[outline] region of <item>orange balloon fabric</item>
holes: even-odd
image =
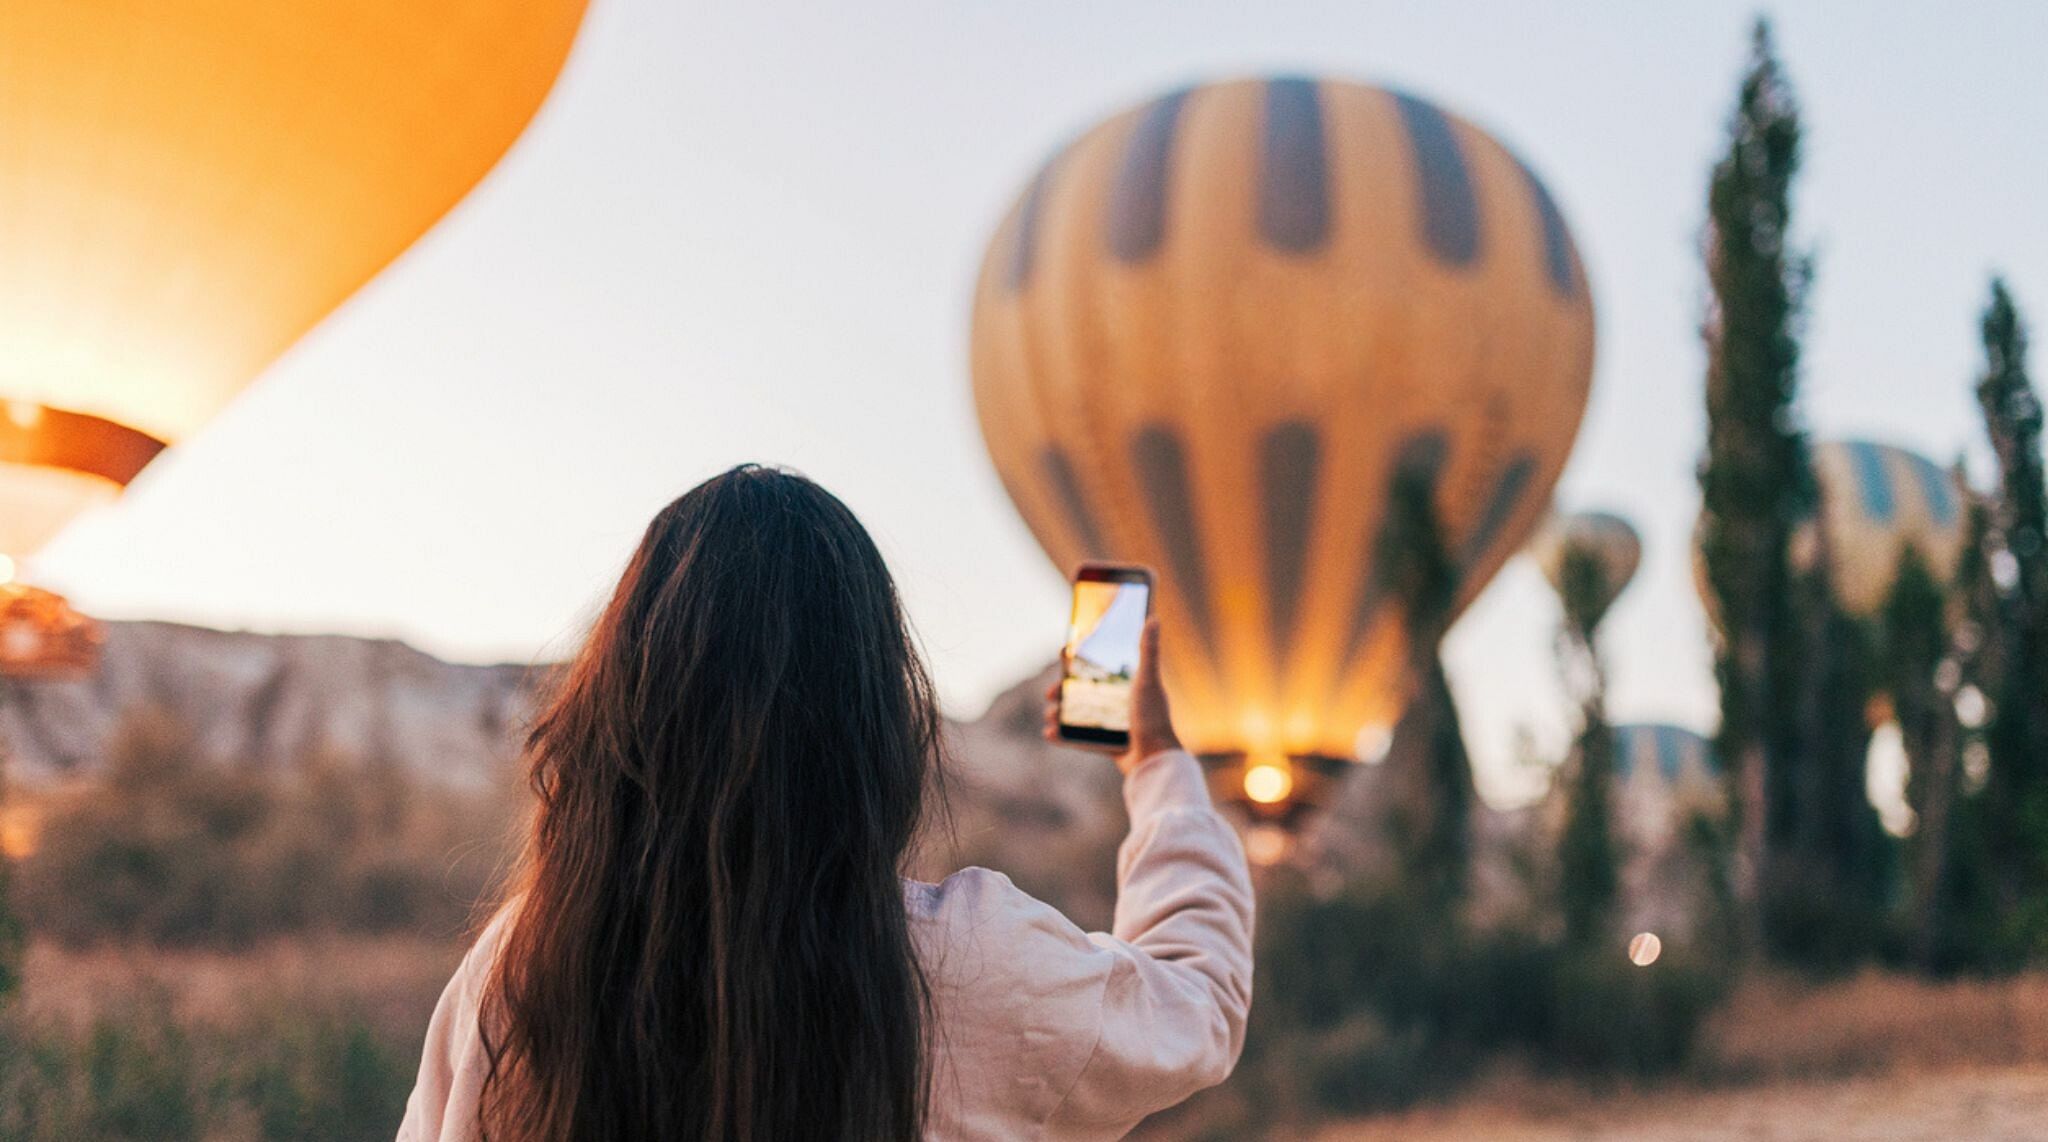
[[[552,86],[581,22],[585,0],[11,0],[0,7],[0,404],[0,507],[14,507],[19,528],[0,527],[0,553],[23,553],[83,503],[109,495],[133,474],[135,456],[188,436],[302,335],[422,235],[485,175],[523,130]],[[88,447],[49,435],[82,417],[92,422]]]
[[[1173,93],[1108,119],[1056,154],[1031,181],[994,236],[982,268],[973,314],[972,373],[982,430],[1005,487],[1044,548],[1064,570],[1087,558],[1141,561],[1158,569],[1165,673],[1190,747],[1208,753],[1348,759],[1396,718],[1406,697],[1406,625],[1391,578],[1399,564],[1383,542],[1390,484],[1400,472],[1430,487],[1464,604],[1479,591],[1542,516],[1584,413],[1593,357],[1593,306],[1579,259],[1559,209],[1531,171],[1483,131],[1413,96],[1342,81],[1284,77],[1225,82]]]

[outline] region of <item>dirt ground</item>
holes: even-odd
[[[2024,1066],[1766,1086],[1706,1092],[1670,1092],[1580,1101],[1577,1105],[1513,1108],[1470,1104],[1387,1117],[1333,1128],[1318,1137],[1324,1142],[1445,1142],[1483,1139],[1489,1142],[1856,1142],[2038,1142],[2048,1138],[2048,1066]]]
[[[1062,717],[1069,724],[1100,727],[1115,730],[1128,730],[1131,684],[1128,680],[1098,681],[1071,677],[1063,684]]]
[[[1932,982],[1874,973],[1817,986],[1787,977],[1752,978],[1711,1022],[1700,1056],[1686,1072],[1651,1085],[1594,1087],[1570,1076],[1535,1076],[1505,1065],[1447,1104],[1330,1126],[1310,1136],[1322,1142],[1900,1142],[2048,1142],[2048,972],[1994,980]],[[108,949],[69,951],[41,942],[29,949],[23,1014],[33,1021],[83,1025],[153,993],[184,1023],[231,1025],[267,1005],[348,1006],[394,1037],[417,1037],[462,948],[459,940],[337,938],[280,941],[237,953]],[[1292,1140],[1306,1132],[1268,1134]]]
[[[1446,1105],[1334,1126],[1317,1136],[1323,1142],[1813,1142],[2048,1142],[2048,975],[2037,973],[2002,979],[1931,982],[1873,972],[1817,987],[1786,976],[1748,980],[1710,1025],[1698,1059],[1688,1073],[1650,1087],[1594,1089],[1567,1080],[1502,1073]]]

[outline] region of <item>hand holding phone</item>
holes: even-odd
[[[1086,564],[1076,573],[1067,642],[1062,655],[1061,677],[1047,690],[1046,738],[1117,752],[1118,767],[1126,772],[1152,753],[1179,748],[1158,666],[1159,624],[1150,616],[1151,574],[1144,568],[1124,565]]]

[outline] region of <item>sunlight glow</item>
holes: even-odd
[[[21,429],[28,430],[34,429],[43,419],[43,407],[37,403],[19,400],[9,400],[4,402],[4,409],[7,419]]]
[[[1261,763],[1248,769],[1244,775],[1243,784],[1246,795],[1253,801],[1262,804],[1274,804],[1284,801],[1293,791],[1294,782],[1291,774],[1285,766],[1268,763]]]
[[[1377,765],[1384,761],[1391,749],[1394,734],[1390,726],[1374,723],[1361,728],[1355,738],[1355,756],[1359,761],[1369,765]]]
[[[39,820],[26,807],[12,807],[0,812],[0,857],[10,860],[22,860],[34,855],[39,845]]]

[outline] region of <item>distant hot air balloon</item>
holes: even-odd
[[[1672,790],[1686,784],[1711,785],[1721,781],[1723,772],[1710,740],[1694,731],[1679,726],[1664,724],[1624,724],[1612,727],[1615,748],[1614,769],[1617,782],[1626,785],[1649,783]]]
[[[292,0],[211,0],[206,4],[95,0],[13,0],[0,7],[0,374],[0,560],[30,554],[83,509],[111,498],[163,449],[193,433],[283,351],[417,239],[474,186],[519,135],[553,84],[581,20],[586,0]]]
[[[1640,562],[1643,547],[1634,527],[1621,517],[1601,510],[1551,515],[1540,525],[1526,549],[1555,591],[1562,593],[1566,550],[1576,548],[1587,552],[1601,569],[1606,596],[1599,601],[1602,610],[1611,605],[1634,577]]]
[[[1682,827],[1689,816],[1724,817],[1728,807],[1728,788],[1722,767],[1710,739],[1683,727],[1665,724],[1630,724],[1612,726],[1614,749],[1613,791],[1610,802],[1623,838],[1633,847],[1664,854],[1683,841]]]
[[[1064,569],[1090,557],[1143,561],[1158,568],[1166,673],[1189,746],[1241,766],[1242,800],[1281,806],[1338,761],[1378,748],[1407,698],[1407,622],[1394,581],[1403,562],[1384,540],[1396,477],[1430,489],[1464,606],[1520,544],[1543,511],[1584,412],[1593,355],[1592,301],[1571,237],[1550,195],[1527,167],[1483,131],[1414,96],[1331,79],[1276,78],[1218,83],[1175,92],[1111,118],[1060,151],[1036,174],[993,238],[979,278],[972,337],[974,392],[985,439],[1008,492],[1050,557]]]
[[[1953,475],[1926,458],[1902,448],[1853,440],[1819,443],[1812,449],[1812,464],[1823,495],[1819,517],[1825,536],[1832,588],[1845,609],[1856,615],[1875,615],[1889,597],[1901,556],[1909,548],[1918,553],[1939,582],[1954,577],[1964,540],[1964,496]]]
[[[1845,612],[1865,618],[1879,614],[1890,595],[1901,557],[1910,549],[1917,554],[1939,582],[1955,575],[1965,538],[1965,492],[1953,474],[1926,458],[1903,448],[1861,440],[1820,441],[1811,448],[1811,464],[1821,493],[1817,522],[1810,518],[1793,535],[1790,556],[1795,569],[1811,570],[1825,540],[1831,589]],[[1718,623],[1715,603],[1706,580],[1696,529],[1694,552],[1696,583],[1711,620]]]

